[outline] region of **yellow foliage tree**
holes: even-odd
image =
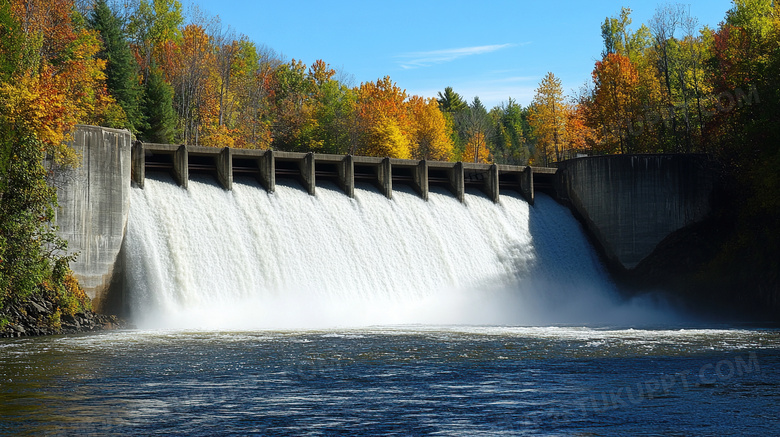
[[[436,99],[424,99],[418,96],[413,96],[407,103],[409,109],[412,128],[412,136],[411,143],[412,151],[411,155],[415,159],[446,161],[452,158],[454,145],[452,141],[452,128],[442,112]]]
[[[410,143],[407,136],[401,129],[396,120],[389,117],[383,117],[375,122],[369,129],[365,136],[362,146],[358,150],[359,155],[407,159],[411,158],[410,147]]]
[[[361,139],[357,152],[371,156],[385,156],[401,158],[407,158],[411,156],[409,148],[411,128],[406,103],[407,96],[406,91],[400,88],[387,76],[382,79],[372,82],[362,83],[357,90],[356,106],[358,127]],[[378,144],[384,139],[392,142],[392,144]]]
[[[468,162],[487,163],[492,163],[492,158],[490,154],[484,134],[485,133],[479,132],[470,137],[466,143],[464,152],[463,153],[463,160],[468,160]]]
[[[566,106],[560,80],[550,72],[543,79],[536,91],[530,112],[529,122],[537,141],[537,153],[543,165],[549,165],[551,159],[558,161],[562,160],[566,123]]]

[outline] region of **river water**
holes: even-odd
[[[662,330],[428,326],[385,327],[299,331],[128,331],[66,337],[7,339],[0,341],[0,434],[12,435],[486,435],[777,435],[780,423],[780,334],[777,330],[743,329],[706,330],[686,329]]]
[[[9,435],[586,435],[771,435],[780,433],[780,330],[713,325],[690,317],[658,294],[628,299],[618,292],[576,221],[565,208],[541,194],[533,207],[515,194],[503,193],[499,204],[470,191],[463,204],[435,187],[426,203],[407,188],[397,187],[390,201],[369,186],[358,187],[354,200],[324,183],[311,197],[293,183],[280,182],[275,193],[266,193],[254,181],[237,179],[229,193],[207,178],[193,177],[186,191],[174,185],[168,176],[150,175],[143,190],[133,189],[125,247],[127,272],[126,304],[139,329],[77,336],[0,340],[0,434]]]

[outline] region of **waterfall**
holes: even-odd
[[[334,185],[318,185],[315,197],[309,195],[292,181],[278,183],[275,192],[268,193],[252,180],[236,179],[232,191],[225,191],[207,177],[190,179],[188,190],[177,186],[164,175],[148,175],[144,189],[133,189],[126,239],[126,295],[134,321],[142,328],[285,329],[407,324],[543,325],[555,324],[623,324],[637,321],[636,305],[623,302],[571,212],[542,194],[532,207],[518,195],[503,192],[497,205],[477,192],[467,192],[463,204],[444,191],[431,190],[428,202],[403,187],[395,187],[391,201],[369,186],[357,186],[354,200],[346,196]],[[656,320],[653,310],[642,311],[648,320]]]

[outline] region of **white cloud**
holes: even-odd
[[[511,97],[518,103],[527,106],[533,98],[537,84],[541,77],[537,76],[507,76],[509,77],[486,78],[478,80],[470,79],[453,81],[447,85],[452,87],[465,100],[470,103],[477,95],[483,104],[489,109],[507,101]],[[411,87],[406,91],[411,95],[418,95],[426,97],[436,97],[443,89],[443,85],[441,89],[434,89],[423,87]]]
[[[429,66],[453,61],[460,58],[490,53],[511,47],[516,46],[516,44],[500,44],[496,45],[490,45],[458,48],[420,52],[412,52],[399,55],[396,57],[400,58],[399,63],[403,69],[411,69]]]

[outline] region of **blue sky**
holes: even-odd
[[[289,59],[299,59],[309,65],[319,58],[353,76],[356,84],[388,76],[410,94],[433,97],[448,85],[469,101],[477,95],[489,109],[511,97],[523,105],[529,104],[541,79],[549,70],[561,79],[566,94],[586,83],[602,48],[600,26],[607,16],[617,16],[622,6],[632,8],[633,29],[649,21],[660,2],[652,1],[508,1],[439,1],[299,0],[182,0],[186,12],[191,4],[197,4],[204,13],[219,16],[223,24],[248,37],[259,45],[264,44]],[[702,25],[717,27],[731,6],[731,0],[681,0]]]

